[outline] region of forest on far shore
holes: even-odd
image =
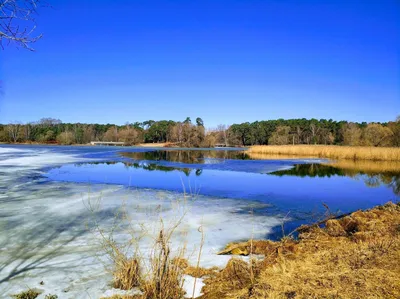
[[[162,120],[158,121],[150,120],[142,122],[127,123],[120,126],[112,124],[99,124],[65,123],[58,119],[50,118],[43,118],[39,121],[23,124],[19,122],[0,125],[0,142],[11,143],[34,143],[70,145],[75,144],[87,144],[93,141],[113,141],[125,142],[128,146],[142,143],[169,143],[180,146],[189,147],[212,147],[216,145],[239,146],[264,145],[309,144],[364,146],[400,146],[400,117],[393,121],[385,123],[361,123],[320,119],[284,119],[260,121],[229,125],[220,125],[215,128],[206,129],[203,120],[199,117],[193,121],[188,116],[184,121]]]

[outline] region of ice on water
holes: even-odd
[[[37,288],[44,291],[39,298],[44,298],[45,294],[56,294],[61,298],[98,298],[112,288],[111,284],[112,276],[105,269],[109,266],[102,250],[96,224],[107,232],[115,227],[114,236],[121,244],[131,237],[130,233],[138,235],[144,227],[155,237],[160,230],[160,218],[167,228],[180,221],[172,238],[170,246],[173,250],[186,244],[186,255],[192,264],[196,262],[201,241],[201,226],[205,235],[200,264],[205,267],[223,266],[230,257],[216,255],[228,242],[265,237],[273,226],[279,225],[282,220],[278,217],[255,216],[244,212],[252,202],[223,198],[214,198],[202,196],[185,196],[181,193],[146,189],[130,189],[116,185],[89,185],[74,183],[53,182],[39,176],[43,168],[70,163],[83,160],[79,156],[42,150],[28,150],[8,148],[0,148],[0,232],[0,294],[6,296],[17,293],[28,288]],[[140,243],[142,252],[150,251],[154,240],[145,237]],[[188,276],[185,286],[191,295],[191,280]],[[129,217],[118,219],[122,212]],[[196,295],[201,292],[197,288]]]

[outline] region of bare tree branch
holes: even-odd
[[[35,35],[34,32],[36,28],[35,16],[40,0],[0,0],[0,47],[4,48],[4,43],[10,44],[12,42],[18,46],[32,51],[34,51],[30,44],[34,43],[42,37],[42,35]]]

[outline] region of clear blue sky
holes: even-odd
[[[10,46],[1,51],[1,78],[4,88],[0,101],[0,123],[18,120],[25,122],[37,120],[43,117],[59,118],[65,122],[116,123],[164,119],[183,120],[187,117],[202,117],[209,128],[220,123],[228,124],[249,121],[283,118],[320,118],[357,121],[388,121],[400,114],[400,5],[398,0],[269,1],[265,0],[160,1],[142,0],[117,1],[47,0],[54,8],[41,9],[37,18],[38,32],[43,32],[43,39],[34,45],[36,52],[31,52]]]

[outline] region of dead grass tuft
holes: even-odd
[[[18,294],[12,295],[12,298],[19,299],[34,299],[38,297],[41,293],[40,291],[34,289],[30,289],[26,291],[24,291]]]
[[[157,299],[161,298],[170,299],[183,297],[184,293],[182,286],[183,279],[182,278],[183,272],[179,264],[174,262],[169,245],[169,238],[165,231],[161,229],[156,245],[154,254],[151,259],[151,271],[148,277],[144,279],[144,281],[141,286],[144,293],[143,298],[148,299]]]
[[[113,283],[113,287],[124,290],[129,290],[140,285],[140,273],[139,264],[136,258],[128,258],[124,255],[119,255],[118,259],[116,260],[115,269],[113,273],[114,279]]]
[[[251,264],[237,258],[231,258],[226,267],[212,276],[203,280],[206,284],[201,291],[205,294],[201,298],[241,298],[242,295],[248,293],[252,286],[253,282],[251,278],[254,273],[258,274],[260,268],[257,262],[254,259]]]
[[[174,257],[173,262],[175,264],[182,270],[184,274],[189,275],[195,278],[200,278],[214,274],[215,272],[219,270],[219,268],[217,267],[208,268],[196,267],[191,266],[188,262],[187,259],[181,258],[175,258]]]
[[[218,253],[220,255],[226,255],[226,254],[247,256],[251,254],[261,255],[284,254],[291,254],[297,252],[297,242],[290,238],[286,238],[279,242],[275,242],[268,240],[255,240],[239,243],[232,243],[227,245],[226,248]]]
[[[110,297],[103,297],[99,299],[140,299],[140,296],[136,295],[114,295]]]

